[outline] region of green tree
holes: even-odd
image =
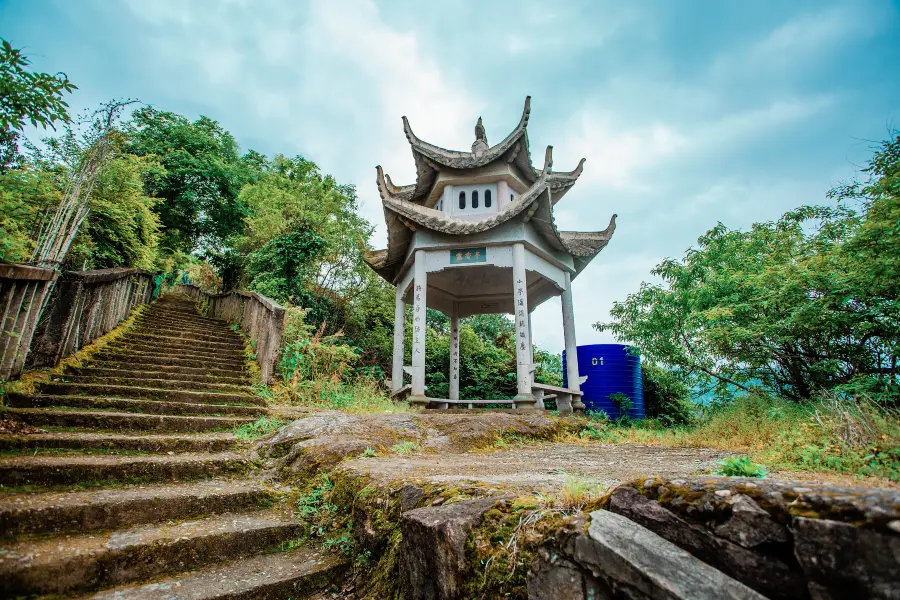
[[[235,139],[215,121],[204,116],[192,122],[183,116],[149,107],[135,110],[125,129],[128,136],[127,151],[138,156],[155,156],[165,170],[165,176],[145,178],[146,192],[160,200],[153,209],[159,214],[162,228],[161,247],[170,252],[190,252],[198,248],[217,249],[223,248],[230,237],[241,232],[246,211],[238,196],[242,187],[256,176],[250,164],[241,160]]]
[[[754,224],[749,231],[730,230],[721,223],[703,235],[681,260],[667,259],[650,272],[663,280],[661,284],[643,283],[639,291],[613,306],[611,321],[594,325],[599,329],[613,332],[619,340],[636,343],[644,357],[668,370],[690,388],[701,392],[714,388],[721,396],[758,384],[785,397],[802,400],[821,390],[864,384],[871,388],[896,389],[900,318],[897,283],[900,266],[897,237],[900,195],[898,191],[898,139],[881,145],[867,168],[868,182],[835,189],[836,207],[806,206],[788,212],[777,221]]]
[[[64,73],[51,74],[32,72],[27,69],[31,61],[21,53],[20,49],[13,48],[7,40],[0,40],[0,173],[19,167],[23,158],[18,151],[19,132],[29,123],[33,126],[49,127],[54,128],[54,123],[58,120],[69,122],[68,105],[63,99],[64,94],[77,89]]]
[[[59,203],[62,194],[54,173],[29,165],[24,165],[17,169],[0,172],[0,260],[8,262],[22,262],[29,259],[33,250],[40,219],[47,207],[54,206]]]
[[[75,246],[70,253],[69,265],[76,269],[126,267],[157,270],[157,247],[159,239],[159,216],[152,210],[158,199],[147,196],[144,191],[143,180],[153,174],[157,177],[163,176],[164,170],[154,157],[139,157],[125,154],[114,157],[106,166],[98,178],[91,195],[91,212]]]
[[[246,266],[244,284],[281,302],[306,308],[305,318],[317,328],[324,322],[326,335],[343,331],[342,340],[358,348],[361,366],[387,369],[390,363],[393,313],[392,291],[363,261],[362,242],[370,236],[373,227],[358,213],[358,201],[354,187],[339,184],[330,176],[321,174],[316,164],[301,157],[289,158],[279,155],[268,160],[257,153],[248,153],[242,159],[260,174],[241,190],[239,197],[247,212],[242,232],[230,239],[230,247]],[[282,257],[281,265],[292,269],[290,278],[268,261],[276,256]]]

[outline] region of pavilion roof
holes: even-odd
[[[574,257],[577,274],[607,245],[615,229],[615,214],[605,230],[596,232],[575,232],[559,231],[555,223],[553,207],[560,196],[572,186],[581,173],[584,159],[573,172],[557,173],[552,171],[552,146],[547,146],[543,170],[538,171],[529,165],[529,171],[534,177],[530,188],[512,202],[506,204],[498,213],[480,220],[465,220],[452,217],[442,211],[431,208],[417,201],[418,184],[399,187],[394,185],[381,167],[377,166],[377,184],[381,196],[388,232],[388,246],[385,250],[367,251],[364,258],[371,267],[389,282],[393,282],[398,270],[403,264],[413,231],[422,228],[452,235],[468,235],[487,231],[515,218],[531,223],[552,247],[570,254]],[[523,138],[530,103],[526,99],[526,106],[520,126],[501,143],[484,151],[483,156],[505,145],[509,145],[519,129]],[[497,150],[494,160],[508,152]],[[470,156],[471,160],[481,160]]]
[[[478,140],[487,141],[484,137],[480,137],[468,152],[445,149],[422,140],[415,135],[406,116],[402,116],[404,132],[410,144],[416,167],[417,179],[415,184],[398,187],[393,185],[386,175],[386,180],[397,194],[403,194],[404,199],[414,202],[424,202],[432,188],[438,173],[443,170],[463,171],[481,168],[497,161],[502,161],[514,166],[526,184],[533,184],[541,173],[533,166],[529,146],[527,127],[530,115],[530,96],[527,96],[520,121],[511,133],[499,143],[489,148]],[[554,201],[558,201],[562,196],[575,182],[582,171],[584,158],[574,170],[569,172],[549,172],[548,182],[556,193]],[[476,129],[483,136],[483,130],[480,117]]]

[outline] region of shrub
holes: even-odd
[[[718,474],[727,476],[744,477],[753,477],[762,478],[769,472],[763,466],[753,463],[748,457],[742,456],[739,457],[731,456],[719,462],[720,467]]]
[[[634,405],[633,401],[626,395],[620,392],[616,392],[608,396],[608,398],[617,408],[619,412],[619,418],[629,418],[628,412],[633,409]]]
[[[675,377],[668,371],[653,363],[645,363],[641,365],[645,413],[648,418],[655,418],[668,425],[678,425],[691,423],[694,419],[694,405],[691,401],[689,390]]]

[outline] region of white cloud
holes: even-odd
[[[662,162],[684,145],[685,140],[670,127],[662,124],[653,124],[634,128],[616,127],[614,114],[586,106],[567,122],[559,147],[564,152],[563,157],[574,164],[575,156],[587,158],[585,171],[579,184],[583,186],[600,185],[607,187],[620,188],[644,185],[635,177],[640,169]],[[554,163],[559,171],[572,168],[555,158]]]
[[[807,67],[811,63],[821,63],[824,57],[837,51],[847,40],[874,35],[881,28],[885,11],[869,2],[850,2],[827,7],[817,12],[803,14],[790,18],[759,38],[743,47],[720,56],[713,65],[713,73],[722,76],[741,76],[758,72],[785,71]]]

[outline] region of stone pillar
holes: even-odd
[[[459,400],[459,378],[460,374],[459,369],[460,362],[459,351],[459,323],[458,308],[456,303],[454,303],[450,324],[450,362],[449,385],[449,400]]]
[[[404,355],[404,340],[405,318],[406,303],[404,297],[404,290],[399,285],[396,289],[395,308],[395,316],[393,346],[392,377],[391,383],[392,393],[398,392],[403,386],[403,381],[404,373],[403,369]]]
[[[525,249],[523,243],[515,243],[513,247],[513,288],[514,316],[516,332],[517,394],[515,401],[518,408],[531,409],[535,401],[531,391],[532,377],[531,342],[528,321],[529,312],[528,308],[527,287],[525,260]]]
[[[578,362],[575,332],[574,310],[571,287],[571,277],[568,271],[564,275],[565,288],[561,295],[561,300],[566,356],[566,369],[568,389],[575,391],[580,391],[580,380],[578,370]],[[580,396],[573,395],[572,408],[577,411],[585,409]]]
[[[425,395],[425,359],[426,319],[427,268],[424,250],[416,250],[414,259],[413,306],[412,375],[410,403],[423,407],[428,404]]]

